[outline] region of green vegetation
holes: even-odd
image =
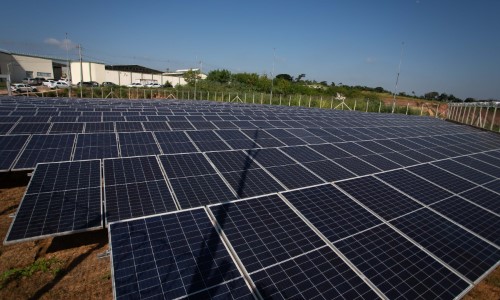
[[[0,289],[6,286],[10,282],[19,279],[23,277],[30,277],[37,272],[49,272],[55,276],[62,271],[63,262],[55,258],[46,259],[42,258],[37,260],[32,264],[22,268],[16,268],[5,271],[0,274]]]

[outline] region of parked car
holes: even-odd
[[[140,87],[144,87],[143,84],[139,83],[133,83],[126,86],[129,87],[134,87],[138,88]]]
[[[69,88],[70,86],[67,82],[63,81],[57,81],[52,84],[54,85],[50,87],[53,89],[59,88],[57,89],[64,88]]]
[[[93,86],[91,82],[80,82],[76,84],[78,85],[76,86],[81,87],[79,86],[87,87],[91,87]]]
[[[100,85],[103,86],[115,86],[117,85],[112,82],[104,82]]]
[[[46,80],[41,84],[48,87],[51,87],[55,81],[54,79],[48,79]]]
[[[36,88],[31,86],[32,85],[21,83],[11,84],[11,91],[16,92],[36,92],[37,90]]]
[[[34,85],[42,85],[43,83],[46,79],[41,77],[37,77],[35,78],[24,78],[22,82],[25,84]]]
[[[153,88],[158,88],[162,87],[162,85],[158,83],[149,83],[151,84],[147,84],[146,87]]]

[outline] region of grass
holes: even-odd
[[[46,259],[42,258],[37,260],[30,265],[26,266],[22,268],[15,268],[5,271],[0,274],[0,289],[4,287],[9,283],[15,280],[25,277],[29,278],[33,275],[38,272],[44,272],[42,273],[50,272],[54,277],[58,274],[63,271],[62,266],[63,262],[55,258]]]

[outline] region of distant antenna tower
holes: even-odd
[[[396,97],[398,86],[399,77],[401,68],[403,54],[404,42],[402,42],[401,49],[399,65],[398,70],[397,76],[393,98],[392,113],[394,113],[396,104]]]

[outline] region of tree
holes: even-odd
[[[439,93],[437,92],[429,92],[425,94],[424,93],[424,97],[425,99],[434,100],[439,96]]]
[[[375,92],[382,93],[386,92],[384,88],[380,87],[376,87],[374,90]]]
[[[296,82],[300,82],[302,78],[303,78],[307,75],[305,74],[299,74],[297,77]]]
[[[200,74],[199,70],[193,70],[191,69],[189,70],[183,74],[183,77],[187,84],[191,86],[194,85],[195,81],[200,78],[199,74]]]
[[[225,69],[221,70],[214,70],[209,72],[206,79],[209,81],[218,82],[222,84],[226,84],[230,82],[231,78],[231,72]]]
[[[283,79],[287,81],[291,82],[293,81],[293,77],[288,74],[279,74],[275,77],[278,79]]]
[[[477,100],[474,98],[469,97],[465,99],[464,102],[474,102]]]

